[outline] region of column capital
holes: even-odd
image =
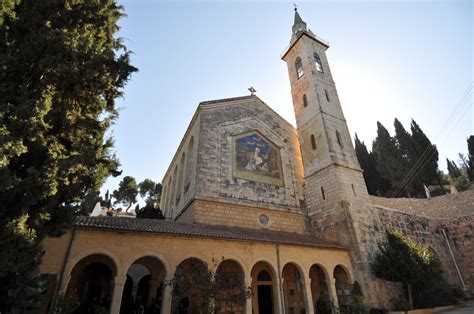
[[[125,276],[115,276],[114,280],[114,284],[117,285],[125,285],[127,278],[126,274]]]

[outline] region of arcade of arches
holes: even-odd
[[[61,238],[47,239],[44,243],[46,250],[41,271],[52,275],[57,274],[58,293],[71,289],[76,290],[81,303],[79,313],[89,313],[92,306],[108,307],[111,313],[131,313],[133,306],[147,309],[153,302],[157,313],[191,313],[211,296],[217,313],[244,313],[267,314],[292,313],[323,313],[327,310],[339,309],[343,313],[350,293],[349,286],[352,280],[351,267],[346,249],[314,246],[298,246],[274,243],[253,243],[242,241],[184,237],[172,237],[156,234],[151,235],[90,230],[77,230],[68,255],[58,259],[57,254],[50,254],[49,247],[67,247],[72,233]]]

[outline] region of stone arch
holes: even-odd
[[[219,263],[215,273],[216,295],[215,304],[217,313],[243,313],[245,309],[247,290],[245,286],[245,275],[244,270],[240,263],[232,259],[225,259]]]
[[[161,308],[162,297],[166,274],[166,266],[163,262],[154,252],[150,254],[145,254],[135,259],[128,268],[127,273],[127,279],[130,278],[133,280],[133,286],[130,293],[124,293],[122,296],[121,313],[129,313],[133,310],[132,307],[134,303],[138,307],[142,306],[145,311],[151,303],[156,304]]]
[[[97,255],[102,255],[106,256],[112,260],[117,270],[116,274],[120,276],[121,275],[125,275],[123,268],[123,264],[120,258],[113,252],[107,249],[103,248],[92,248],[79,252],[69,263],[68,261],[69,266],[67,269],[66,274],[71,275],[73,268],[77,264],[82,260],[89,256],[99,254]]]
[[[174,169],[172,177],[172,181],[171,186],[172,184],[172,190],[170,206],[170,214],[171,218],[174,218],[174,208],[176,208],[177,185],[178,168],[177,164]]]
[[[301,313],[306,311],[305,298],[305,285],[301,269],[296,263],[292,262],[288,262],[282,269],[283,289],[283,293],[285,301],[285,313]]]
[[[278,302],[279,298],[278,293],[278,281],[277,274],[278,274],[272,264],[264,260],[262,260],[255,263],[251,271],[251,275],[252,281],[251,285],[253,314],[257,314],[278,313],[279,306]]]
[[[314,307],[316,313],[325,313],[331,311],[331,302],[329,282],[330,277],[328,275],[327,271],[323,265],[317,263],[312,265],[309,271],[310,284],[311,288],[311,296],[308,296],[308,299],[311,300]]]
[[[173,280],[172,305],[172,313],[178,313],[183,310],[187,313],[198,312],[202,312],[206,305],[210,302],[209,297],[211,285],[211,280],[208,269],[208,265],[200,259],[193,257],[185,259],[177,266]]]
[[[333,272],[333,276],[335,280],[335,285],[339,309],[341,313],[349,313],[349,304],[351,300],[350,280],[349,273],[346,267],[340,264],[334,268]]]
[[[106,310],[110,310],[114,286],[114,280],[118,272],[118,268],[115,262],[110,256],[99,253],[95,254],[93,253],[82,258],[73,266],[70,272],[71,278],[68,284],[68,290],[75,290],[79,298],[80,306],[77,313],[88,313],[91,308],[100,306]]]
[[[185,174],[184,191],[184,195],[186,195],[190,188],[190,187],[192,180],[192,170],[194,166],[194,138],[192,135],[188,143],[187,152],[186,169]]]

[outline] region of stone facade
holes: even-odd
[[[89,224],[77,224],[62,238],[46,238],[44,245],[46,252],[41,271],[49,274],[61,293],[68,287],[80,286],[80,275],[88,265],[101,264],[107,266],[110,274],[102,288],[112,293],[112,313],[119,313],[127,278],[150,276],[150,298],[158,292],[163,294],[161,313],[170,313],[173,305],[171,285],[167,284],[183,261],[199,261],[215,269],[225,261],[230,261],[224,268],[243,275],[245,284],[251,288],[251,297],[243,304],[237,303],[222,307],[228,310],[249,313],[266,312],[267,307],[280,314],[303,311],[314,314],[314,305],[319,298],[330,305],[335,314],[350,301],[350,284],[357,280],[361,286],[367,303],[372,307],[390,307],[390,299],[400,293],[399,286],[375,279],[369,265],[388,228],[394,228],[420,244],[433,248],[440,258],[448,280],[457,284],[461,282],[453,257],[466,284],[474,288],[473,246],[474,191],[423,200],[382,198],[369,196],[355,153],[326,55],[329,45],[314,35],[296,13],[290,46],[282,57],[287,62],[297,126],[297,130],[255,95],[202,102],[197,109],[163,179],[161,207],[168,221],[134,220],[108,218]],[[134,265],[140,265],[142,273],[138,276]],[[58,295],[50,291],[49,296]]]

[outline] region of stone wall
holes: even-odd
[[[464,281],[469,287],[472,295],[474,295],[474,214],[452,219],[443,219],[440,223],[440,228],[443,228],[447,234],[455,258]],[[459,280],[457,277],[456,280],[459,284]]]
[[[387,198],[372,196],[370,196],[370,202],[375,205],[396,209],[411,214],[419,216],[424,216],[434,218],[448,218],[457,217],[474,214],[474,190],[469,190],[464,192],[435,197],[428,199],[400,198]]]
[[[445,230],[454,256],[465,283],[474,294],[474,246],[473,242],[474,232],[474,191],[469,190],[464,192],[425,199],[391,198],[385,198],[370,196],[370,200],[373,205],[374,210],[378,212],[383,230],[389,226],[401,232],[414,241],[424,246],[433,248],[440,258],[447,281],[460,286],[461,282],[443,235],[441,229]]]
[[[302,187],[303,181],[303,170],[297,133],[294,128],[256,97],[252,96],[234,100],[210,102],[201,104],[201,122],[199,139],[196,195],[200,197],[217,197],[223,200],[229,199],[280,206],[282,208],[299,208],[303,195]],[[247,180],[238,178],[233,175],[233,157],[236,152],[232,149],[232,141],[234,136],[256,130],[279,148],[283,181],[281,186],[269,184],[255,180]]]
[[[230,203],[226,203],[219,201],[197,199],[177,217],[177,222],[195,223],[230,226],[231,227],[241,227],[255,229],[266,229],[276,231],[292,232],[302,234],[308,233],[303,215],[298,212],[287,211]],[[268,227],[263,227],[259,222],[259,215],[265,215],[269,220]]]

